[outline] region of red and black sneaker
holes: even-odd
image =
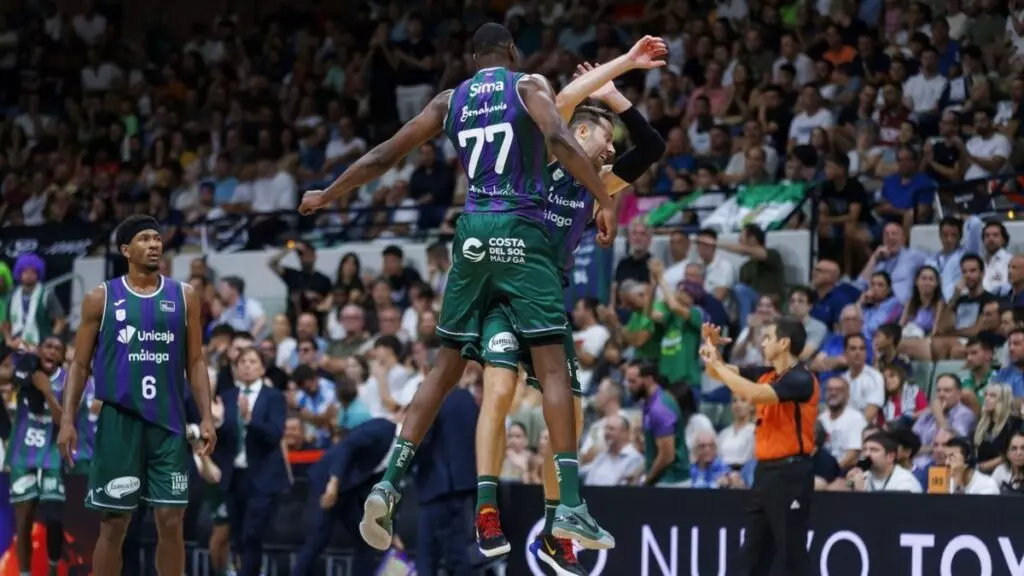
[[[548,535],[539,535],[530,546],[530,550],[536,554],[537,558],[552,568],[557,576],[588,576],[588,572],[580,565],[576,557],[572,541],[568,539],[561,539]]]
[[[492,558],[507,554],[511,551],[511,546],[503,532],[497,508],[493,506],[482,506],[477,512],[475,523],[479,550],[486,558]]]

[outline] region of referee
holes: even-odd
[[[703,332],[705,341],[701,353],[708,376],[724,383],[734,394],[747,399],[756,406],[757,418],[755,456],[758,462],[755,472],[739,574],[746,576],[769,575],[775,565],[781,565],[786,576],[810,576],[811,567],[806,545],[811,499],[815,486],[810,456],[814,448],[814,430],[818,412],[819,390],[816,379],[797,359],[806,342],[806,330],[801,322],[791,318],[784,318],[764,327],[762,344],[764,357],[769,366],[738,369],[723,362],[717,350],[718,345],[727,343],[716,326],[705,324]]]

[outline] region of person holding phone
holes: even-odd
[[[847,489],[858,492],[899,492],[922,493],[922,487],[912,473],[896,463],[898,443],[885,432],[876,432],[864,440],[862,451],[863,457],[847,474]]]

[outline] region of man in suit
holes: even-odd
[[[466,389],[456,388],[446,398],[431,429],[416,453],[414,477],[419,498],[420,510],[416,557],[417,573],[427,575],[437,574],[442,566],[450,576],[468,576],[477,574],[468,550],[477,546],[471,529],[476,490],[475,432],[479,409],[473,394]]]
[[[358,525],[362,516],[362,504],[376,482],[380,480],[392,448],[398,429],[394,423],[385,418],[375,418],[353,428],[345,438],[326,452],[323,458],[308,470],[312,512],[312,522],[305,541],[296,559],[292,576],[306,576],[314,573],[314,563],[329,542],[335,521],[340,521],[348,534],[353,535],[354,556],[351,574],[374,574],[378,565],[377,552],[358,537]]]
[[[224,417],[218,428],[218,436],[223,439],[215,449],[213,460],[222,472],[220,484],[226,495],[231,536],[235,553],[241,560],[240,576],[258,576],[261,570],[263,539],[268,527],[272,524],[279,496],[290,488],[289,476],[281,444],[284,433],[287,407],[284,396],[280,390],[266,385],[261,377],[250,383],[224,388],[219,391]]]

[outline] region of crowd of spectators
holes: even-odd
[[[1024,10],[990,0],[761,2],[576,2],[525,0],[498,7],[476,0],[445,0],[419,7],[349,3],[316,12],[290,8],[250,26],[249,15],[228,14],[181,37],[156,21],[142,44],[123,41],[114,13],[63,14],[53,6],[12,12],[0,20],[0,98],[8,114],[0,126],[3,225],[93,224],[104,247],[112,224],[132,212],[148,212],[161,220],[167,252],[200,250],[210,223],[229,215],[245,215],[245,245],[281,249],[267,264],[288,287],[287,308],[275,315],[247,295],[245,277],[221,277],[198,257],[188,271],[165,269],[203,292],[209,359],[219,385],[232,386],[230,361],[242,345],[255,343],[269,360],[267,378],[289,393],[288,448],[325,448],[369,418],[399,418],[440,345],[433,331],[451,257],[443,241],[430,246],[426,271],[405,262],[401,239],[438,230],[450,233],[468,184],[450,143],[440,138],[338,204],[339,211],[299,224],[309,229],[338,228],[347,236],[392,239],[369,276],[354,253],[344,256],[333,279],[315,270],[317,241],[293,240],[298,193],[330,183],[352,161],[417,113],[433,94],[466,78],[473,67],[465,40],[476,26],[497,16],[514,32],[526,71],[544,74],[556,89],[569,81],[579,61],[610,61],[640,33],[662,35],[670,46],[667,67],[621,77],[622,90],[669,143],[666,157],[622,196],[619,211],[629,249],[615,266],[611,302],[580,299],[571,310],[589,419],[580,456],[589,485],[637,484],[656,457],[648,440],[673,429],[642,419],[644,391],[665,388],[677,397],[687,422],[668,478],[695,488],[741,488],[750,484],[754,424],[751,406],[702,374],[697,356],[702,321],[729,327],[732,363],[761,364],[761,329],[784,312],[804,322],[809,340],[801,356],[820,376],[823,400],[816,465],[822,490],[934,490],[933,469],[947,469],[945,489],[976,493],[1019,492],[1024,474],[1024,439],[1019,418],[1024,382],[1024,256],[1012,254],[1008,228],[942,200],[942,185],[989,178],[1020,165],[1024,132]],[[787,285],[781,253],[767,245],[765,230],[748,224],[731,243],[689,211],[667,226],[649,227],[646,216],[661,204],[692,192],[715,199],[736,186],[814,181],[816,219],[798,211],[788,225],[815,229],[823,248],[808,286]],[[548,448],[538,394],[523,385],[512,409],[503,479],[537,483]],[[45,271],[25,265],[15,275],[0,273],[4,335],[9,345],[29,344],[17,286],[29,292]],[[942,250],[929,255],[907,245],[912,226],[937,222]],[[38,303],[53,332],[69,332],[62,303],[47,297]],[[479,393],[482,371],[471,363],[461,384]],[[665,253],[651,254],[655,234],[669,236]],[[282,267],[283,256],[297,251],[301,267]]]

